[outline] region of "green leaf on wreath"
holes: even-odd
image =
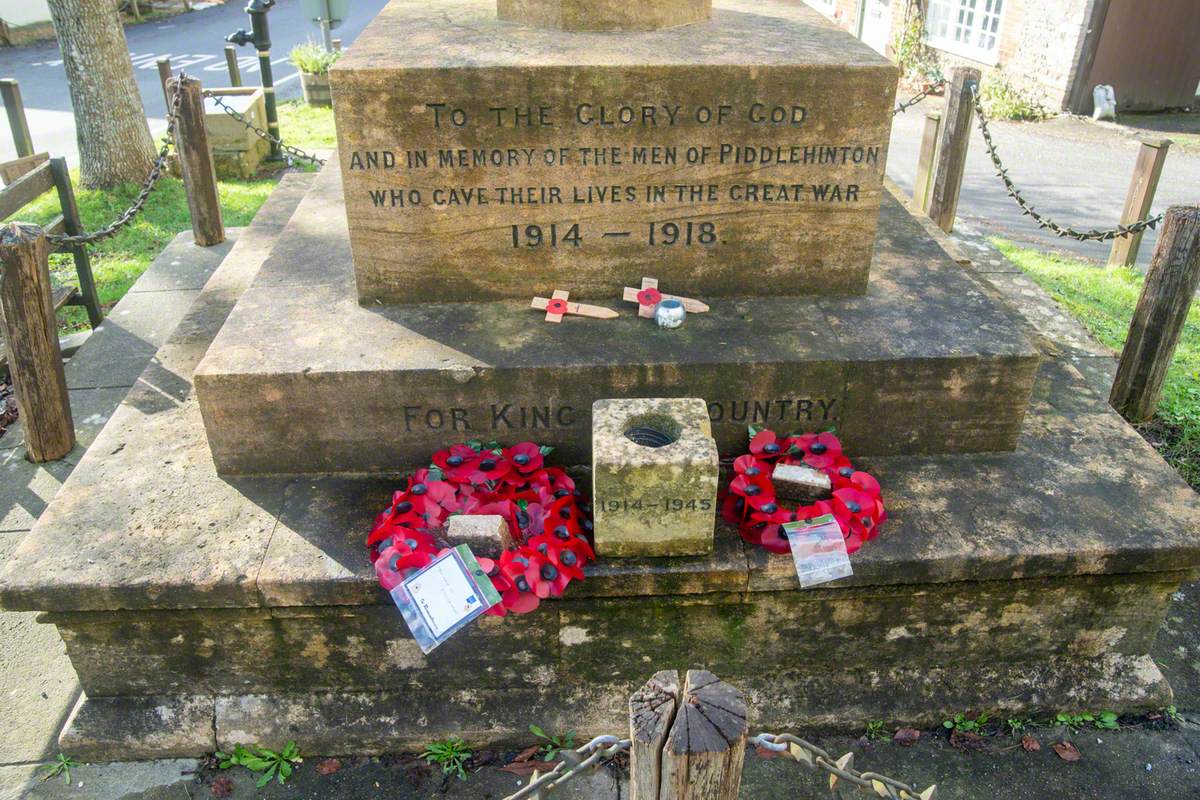
[[[539,446],[539,450],[540,454],[544,457],[548,456],[554,451],[554,447],[543,445]]]

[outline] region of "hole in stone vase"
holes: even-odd
[[[668,417],[659,415],[643,415],[630,420],[624,434],[628,439],[641,446],[656,448],[667,446],[677,441],[681,432],[681,426],[674,420]]]

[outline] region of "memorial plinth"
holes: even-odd
[[[1170,702],[1170,686],[1148,653],[1176,589],[1200,567],[1200,500],[1069,362],[1052,351],[1043,361],[1004,304],[881,184],[895,69],[797,2],[717,1],[709,21],[638,33],[566,33],[567,21],[502,21],[484,0],[394,0],[357,41],[334,80],[341,150],[283,227],[276,195],[240,240],[0,574],[0,606],[39,612],[59,630],[85,693],[61,739],[62,750],[82,759],[194,756],[239,744],[297,741],[315,753],[399,751],[454,735],[476,746],[523,741],[530,721],[585,737],[626,729],[628,695],[658,669],[710,667],[747,692],[757,725],[770,730],[860,726],[864,720],[930,725],[966,708],[1023,716],[1078,709],[1153,710]],[[602,398],[702,398],[720,456],[743,452],[749,423],[786,432],[836,427],[849,453],[883,485],[890,517],[880,537],[852,556],[854,576],[824,588],[798,590],[792,559],[751,547],[719,521],[707,556],[598,560],[565,594],[525,616],[481,619],[426,656],[409,635],[364,552],[365,534],[396,488],[395,475],[451,443],[471,438],[550,443],[560,464],[589,464],[592,402]],[[671,106],[729,110],[730,145],[833,147],[849,161],[820,164],[648,164],[520,170],[471,164],[474,151],[528,147],[719,147],[717,128],[610,126],[580,134],[563,109]],[[646,274],[712,307],[670,332],[624,308],[620,317],[545,323],[528,298],[560,288],[612,306]],[[479,187],[561,186],[608,190],[582,214],[558,205],[483,206]],[[730,186],[790,186],[780,180],[860,189],[828,203],[729,200]],[[716,185],[716,197],[613,204],[614,185]],[[806,112],[755,132],[747,116],[757,102]],[[473,126],[491,107],[521,109],[522,130]],[[573,6],[625,14],[684,7],[675,0]],[[458,205],[400,207],[410,188],[427,198],[458,187]],[[665,221],[715,222],[718,242],[685,225],[650,243]],[[511,18],[554,2],[501,2]],[[429,130],[432,109],[440,103],[451,128]],[[431,166],[409,170],[407,152],[425,150]],[[854,164],[858,145],[878,157]]]
[[[895,90],[896,67],[801,4],[752,0],[718,3],[711,21],[649,33],[570,33],[498,20],[494,0],[398,0],[388,5],[331,72],[346,206],[359,298],[363,304],[476,301],[546,296],[567,281],[578,300],[601,299],[649,274],[703,297],[755,294],[814,295],[862,293],[870,266]]]

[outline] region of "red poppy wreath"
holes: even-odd
[[[477,558],[503,599],[487,614],[527,613],[536,609],[543,598],[560,596],[571,581],[584,579],[583,567],[596,557],[589,537],[592,529],[590,510],[574,482],[561,468],[544,466],[551,449],[526,442],[507,448],[473,441],[434,453],[431,467],[419,470],[407,479],[405,487],[394,494],[391,505],[378,516],[366,543],[382,588],[390,591],[412,572],[429,564],[443,549],[434,537],[453,514],[501,515],[506,521],[517,547],[503,552],[499,559]]]
[[[848,553],[854,553],[865,543],[878,536],[880,526],[887,518],[879,482],[867,472],[856,470],[843,452],[840,440],[830,432],[780,436],[769,430],[761,430],[751,427],[749,453],[738,457],[733,464],[735,475],[721,500],[721,515],[727,522],[737,527],[744,540],[775,553],[789,553],[790,546],[782,525],[788,522],[808,520],[831,513],[837,520],[845,538]],[[831,480],[832,494],[830,498],[788,508],[777,496],[771,476],[778,464],[802,465],[825,472]]]

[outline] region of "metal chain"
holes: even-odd
[[[972,95],[980,129],[989,155],[998,175],[1003,182],[1008,195],[1016,202],[1024,215],[1028,216],[1042,228],[1049,230],[1058,236],[1083,241],[1107,241],[1117,238],[1141,233],[1148,229],[1152,229],[1165,218],[1163,214],[1136,221],[1128,225],[1122,224],[1110,229],[1082,231],[1060,224],[1037,212],[1023,196],[1008,175],[1008,171],[1000,160],[982,105],[980,94],[977,89],[972,89]]]
[[[872,794],[890,800],[932,800],[936,795],[936,786],[929,786],[922,792],[908,784],[874,772],[859,772],[851,767],[852,755],[848,754],[837,760],[820,747],[790,734],[761,733],[748,739],[749,744],[774,752],[788,755],[795,760],[812,768],[825,771],[830,774],[830,789],[837,795],[838,782],[844,781]]]
[[[167,113],[167,126],[158,154],[153,163],[151,169],[134,201],[110,224],[93,232],[73,235],[63,234],[48,235],[47,240],[58,245],[75,245],[90,244],[111,237],[128,224],[142,211],[147,201],[165,170],[169,151],[172,145],[182,94],[177,86]],[[181,72],[179,77],[181,82],[187,76]]]
[[[900,103],[893,111],[893,116],[904,113],[910,108],[916,105],[926,98],[941,89],[946,83],[944,78],[932,84],[906,101]]]
[[[294,146],[288,145],[272,135],[267,131],[259,127],[229,105],[218,95],[210,91],[205,91],[205,96],[209,98],[229,116],[242,124],[245,128],[254,132],[257,136],[274,144],[282,150],[297,159],[304,160],[319,166],[324,166],[325,160],[310,154]]]
[[[631,740],[611,735],[597,737],[571,753],[564,753],[564,758],[550,771],[534,780],[517,792],[503,800],[523,800],[527,798],[538,798],[540,792],[549,792],[583,772],[611,759],[631,746]]]

